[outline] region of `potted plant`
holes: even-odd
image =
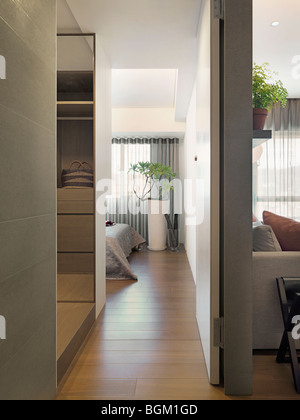
[[[284,108],[287,104],[288,92],[281,80],[276,80],[277,73],[270,70],[269,63],[265,63],[260,66],[254,63],[253,72],[253,130],[263,130],[269,110],[273,108],[275,105],[279,105]]]
[[[166,242],[167,234],[166,229],[177,227],[177,226],[170,226],[170,218],[166,208],[164,208],[164,204],[170,204],[167,200],[170,191],[174,189],[171,182],[176,178],[176,174],[171,167],[163,165],[159,163],[143,162],[138,162],[137,164],[131,165],[129,172],[133,172],[133,189],[135,194],[139,200],[144,201],[148,200],[148,219],[149,241],[149,249],[153,251],[161,251],[166,249]],[[140,192],[137,191],[136,180],[136,175],[138,174],[142,175],[144,179],[144,184],[142,187]]]

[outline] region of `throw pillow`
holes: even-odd
[[[253,251],[256,252],[275,252],[282,251],[282,250],[278,241],[275,235],[271,226],[263,225],[262,225],[255,227],[253,230]]]
[[[288,218],[282,217],[270,212],[265,211],[263,214],[263,220],[265,225],[271,226],[280,244],[283,251],[300,251],[300,223]]]

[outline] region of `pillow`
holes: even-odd
[[[255,227],[253,230],[253,251],[256,252],[275,252],[282,251],[282,250],[278,241],[275,235],[271,226],[263,225],[262,225]]]
[[[271,226],[280,244],[283,251],[300,251],[300,223],[288,218],[282,217],[272,213],[265,211],[263,214],[263,220],[265,225]]]

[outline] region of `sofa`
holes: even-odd
[[[263,222],[254,223],[253,226],[253,335],[253,348],[256,350],[278,350],[280,345],[284,329],[281,308],[278,293],[276,279],[279,277],[296,277],[300,278],[300,223],[274,214],[269,212],[263,212]]]
[[[289,252],[278,251],[274,252],[253,252],[253,335],[253,347],[255,350],[268,349],[279,349],[284,327],[283,324],[281,310],[277,288],[276,278],[281,277],[300,277],[300,252]]]

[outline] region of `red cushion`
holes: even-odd
[[[271,226],[280,244],[283,251],[300,251],[300,223],[297,222],[291,219],[276,215],[276,214],[265,211],[263,214],[263,220],[265,225]]]

